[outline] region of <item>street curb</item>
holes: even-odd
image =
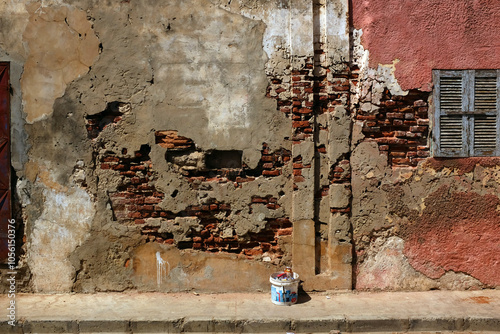
[[[353,319],[341,318],[298,320],[288,319],[264,319],[260,320],[201,318],[191,317],[164,321],[116,320],[30,320],[21,321],[14,328],[5,321],[0,322],[0,332],[7,334],[50,333],[73,333],[77,334],[92,333],[188,333],[284,333],[288,332],[301,333],[329,333],[335,331],[350,333],[365,332],[409,332],[432,331],[500,331],[500,318],[465,318],[461,319],[443,318],[384,319],[378,318]]]

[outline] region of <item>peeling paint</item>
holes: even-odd
[[[416,220],[414,225],[403,226],[403,232],[407,239],[405,246],[405,253],[413,267],[432,278],[439,278],[447,271],[464,272],[476,278],[486,285],[495,286],[500,283],[497,275],[500,270],[500,265],[497,254],[500,243],[500,220],[497,209],[500,199],[495,195],[486,195],[482,196],[473,192],[456,192],[445,186],[441,186],[437,191],[429,195],[425,200],[425,209]]]
[[[41,215],[33,224],[33,230],[28,241],[28,263],[33,276],[33,285],[36,292],[70,292],[76,271],[69,261],[70,254],[90,236],[90,229],[95,210],[89,195],[83,190],[78,188],[72,188],[67,193],[62,193],[49,189],[44,190],[44,209]],[[58,277],[53,277],[56,272]]]
[[[156,267],[157,273],[157,283],[158,287],[160,287],[162,283],[163,280],[166,279],[167,275],[170,271],[170,265],[168,261],[164,260],[161,256],[160,251],[156,252],[156,257],[157,269]],[[166,267],[165,264],[167,264],[168,268]]]

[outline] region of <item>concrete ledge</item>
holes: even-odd
[[[469,318],[465,319],[465,323],[463,329],[473,331],[496,331],[500,333],[500,315],[497,315],[490,318]]]
[[[72,333],[79,334],[102,333],[135,333],[139,334],[156,333],[267,333],[284,333],[288,332],[301,333],[329,333],[333,332],[346,333],[427,333],[439,331],[443,333],[452,332],[482,333],[487,332],[500,333],[499,320],[493,321],[489,319],[474,319],[474,325],[457,326],[452,323],[460,323],[460,321],[439,319],[420,319],[413,323],[420,323],[416,326],[408,326],[408,320],[400,319],[367,320],[369,319],[347,321],[343,320],[316,320],[295,322],[291,321],[263,321],[249,323],[234,321],[227,322],[216,320],[195,320],[184,323],[165,321],[140,321],[136,322],[114,321],[98,321],[88,322],[68,321],[26,321],[13,327],[4,323],[0,323],[0,332],[8,334],[35,333]]]
[[[65,321],[49,321],[51,320],[43,321],[31,321],[29,320],[24,322],[22,326],[23,330],[23,333],[31,333],[35,334],[40,333],[78,333],[78,322],[69,320]]]
[[[409,329],[412,331],[439,331],[443,330],[448,331],[455,330],[458,328],[463,328],[463,319],[441,319],[429,317],[425,319],[410,319],[410,324]]]
[[[135,321],[131,323],[131,329],[132,333],[139,333],[143,334],[148,333],[181,333],[183,319],[179,319],[179,321],[167,321],[169,322],[161,321]]]
[[[268,293],[252,294],[206,294],[118,293],[49,295],[19,294],[16,298],[16,316],[19,324],[14,327],[8,325],[7,320],[0,321],[0,333],[12,334],[33,333],[142,333],[284,333],[288,332],[303,333],[328,333],[337,331],[341,333],[405,333],[454,332],[464,331],[468,333],[492,331],[500,334],[500,290],[464,291],[357,293],[352,292],[311,294],[300,297],[301,303],[290,306],[280,306],[272,304]],[[5,310],[10,301],[4,294],[0,299],[0,310]]]
[[[380,319],[375,318],[369,319],[352,319],[348,320],[348,325],[347,332],[358,332],[381,331],[396,331],[403,332],[408,330],[409,326],[408,319],[399,319],[395,317],[394,318]]]
[[[118,321],[109,320],[107,321],[103,320],[93,321],[89,321],[83,320],[85,321],[79,321],[78,324],[79,333],[83,334],[92,333],[124,333],[129,331],[130,324],[129,321],[122,320]]]
[[[337,330],[343,332],[348,331],[349,325],[345,318],[338,318],[336,319],[324,319],[320,320],[318,319],[302,320],[293,322],[293,326],[294,332],[299,333],[310,333],[314,332],[323,333],[328,333],[333,330]]]

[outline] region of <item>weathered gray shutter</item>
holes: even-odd
[[[434,95],[434,102],[436,110],[434,122],[435,123],[434,132],[434,145],[435,156],[444,157],[450,157],[467,156],[468,150],[466,135],[469,125],[467,119],[464,114],[469,103],[466,91],[468,84],[467,77],[463,71],[450,71],[434,70],[433,74],[435,86]]]
[[[483,71],[475,70],[473,102],[473,131],[471,148],[473,156],[498,156],[500,152],[498,124],[499,124],[498,112],[499,100],[499,76],[496,71]]]
[[[500,156],[500,119],[498,111],[500,104],[500,71],[494,70],[477,70],[451,71],[435,70],[432,75],[435,84],[434,97],[435,111],[434,124],[434,155],[440,157],[492,156]]]

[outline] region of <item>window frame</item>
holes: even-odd
[[[432,75],[434,84],[433,99],[434,110],[433,113],[433,134],[432,146],[433,156],[438,157],[471,157],[500,156],[500,70],[433,70]],[[475,105],[477,92],[475,87],[477,79],[491,78],[496,76],[496,105],[494,109],[482,110],[478,110]],[[447,107],[442,109],[441,93],[442,89],[441,78],[457,78],[461,78],[461,109]],[[460,149],[453,149],[441,146],[443,137],[441,120],[444,117],[449,117],[450,122],[453,126],[452,118],[462,117],[461,128],[461,145]],[[489,149],[479,148],[480,144],[476,145],[475,127],[485,128],[491,120],[491,116],[495,116],[495,121],[496,137],[494,149]],[[490,132],[491,136],[492,126],[485,130]],[[454,125],[461,123],[455,121]],[[451,94],[457,94],[457,90]]]

